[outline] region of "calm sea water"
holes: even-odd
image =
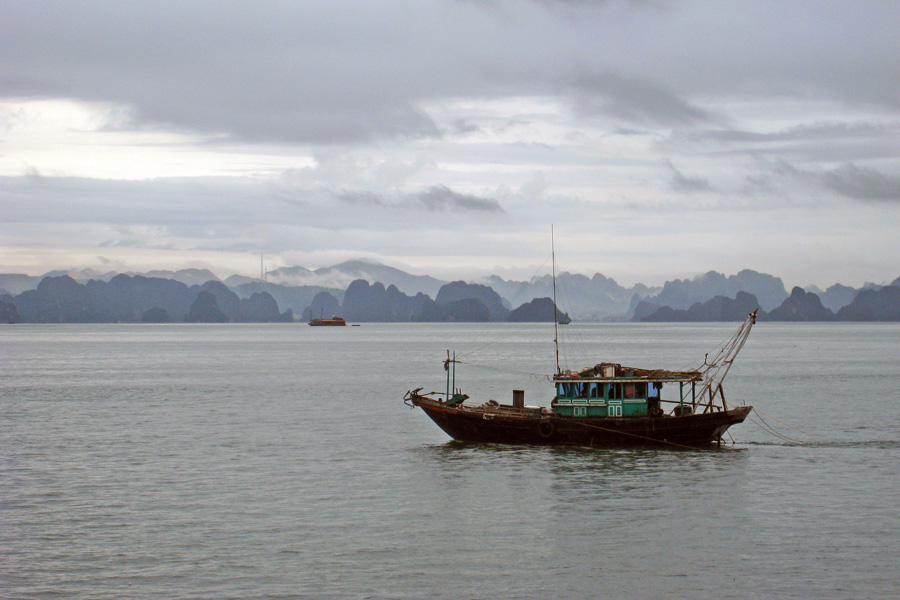
[[[454,444],[420,411],[404,407],[401,396],[410,388],[445,389],[441,362],[449,348],[461,354],[456,383],[476,399],[510,400],[512,388],[525,388],[527,403],[546,404],[552,391],[544,375],[554,371],[552,337],[544,325],[365,324],[361,327],[311,328],[304,325],[19,325],[0,328],[0,598],[55,598],[410,598],[897,598],[900,593],[900,332],[898,324],[759,324],[725,382],[728,401],[755,405],[751,420],[731,429],[731,444],[719,451],[556,449]],[[728,337],[736,324],[575,324],[562,328],[564,369],[605,361],[674,369],[687,367]]]

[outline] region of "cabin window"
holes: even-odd
[[[626,399],[642,399],[647,397],[647,383],[643,382],[630,382],[626,383],[612,383],[608,384],[608,398],[617,400]]]
[[[603,396],[601,385],[597,383],[589,383],[589,394],[590,398],[602,398]]]
[[[660,392],[661,384],[655,382],[649,383],[649,397],[653,398],[657,398],[660,396]]]
[[[567,382],[565,383],[557,383],[557,397],[578,398],[586,398],[588,393],[588,387],[582,382]]]

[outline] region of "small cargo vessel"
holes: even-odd
[[[639,446],[702,447],[721,442],[722,435],[733,425],[743,422],[752,409],[751,405],[727,405],[722,382],[756,321],[754,310],[712,358],[707,354],[701,369],[686,371],[634,368],[615,363],[602,362],[577,372],[558,370],[551,380],[556,390],[549,407],[525,406],[523,390],[513,390],[513,404],[501,404],[494,400],[472,404],[468,396],[455,388],[456,357],[448,355],[443,367],[447,372],[447,388],[445,392],[422,393],[420,388],[407,392],[404,400],[410,407],[419,407],[454,440],[473,442],[565,446],[624,447]],[[664,386],[668,393],[666,398],[662,392]]]
[[[334,316],[330,318],[314,318],[307,323],[311,326],[347,326],[344,318]]]

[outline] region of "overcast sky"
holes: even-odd
[[[120,271],[206,267],[221,275],[258,275],[261,253],[270,269],[297,265],[314,268],[362,257],[421,274],[473,280],[486,273],[524,279],[547,272],[551,223],[555,228],[558,265],[569,271],[655,285],[713,270],[730,275],[746,267],[780,276],[787,285],[887,283],[900,275],[900,1],[772,2],[520,0],[113,2],[28,0],[0,2],[0,272],[38,273],[77,266]]]

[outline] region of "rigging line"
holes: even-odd
[[[551,260],[551,257],[547,257],[544,261],[532,274],[531,278],[529,278],[529,282],[535,278],[536,276],[537,278],[538,273],[544,270],[547,264],[547,262]]]
[[[766,423],[755,415],[748,417],[748,420],[767,433],[786,442],[799,444],[800,442],[783,435],[773,429]]]
[[[787,441],[794,441],[775,430],[763,419],[758,416],[754,414],[753,416],[748,416],[748,420],[755,424],[766,432],[777,437]]]
[[[757,413],[764,414],[768,418],[772,419],[785,426],[798,432],[808,436],[813,439],[819,442],[827,444],[830,442],[789,424],[777,418],[772,415],[765,413],[757,408],[755,409]]]
[[[750,418],[751,421],[768,433],[787,442],[795,444],[803,444],[803,441],[794,439],[779,432],[770,426],[770,425],[758,414]]]
[[[486,342],[480,346],[473,349],[467,352],[462,352],[457,355],[457,358],[466,357],[473,355],[496,343],[496,340],[493,339]],[[488,329],[489,328],[482,329],[482,333]]]
[[[558,339],[566,339],[566,344],[560,344],[561,358],[566,368],[576,370],[583,368],[576,364],[572,366],[570,362],[580,361],[584,364],[592,364],[596,361],[593,353],[588,352],[588,343],[585,334],[586,328],[579,326],[579,322],[571,319],[574,305],[564,278],[557,278],[557,286],[562,297],[561,299],[555,299],[554,303],[559,302],[559,308],[570,317],[570,325],[564,328],[560,334],[558,331]],[[562,273],[568,272],[561,265],[558,270]]]
[[[458,363],[465,364],[470,368],[494,371],[528,376],[536,378],[550,380],[550,376],[543,373],[536,373],[511,369],[500,367],[496,367],[461,361],[457,361]]]
[[[689,364],[684,370],[699,370],[704,366],[712,366],[717,364],[723,357],[727,355],[726,348],[732,346],[745,330],[747,324],[746,319],[739,328],[733,333],[714,346],[712,351],[708,352],[703,359],[703,363],[699,364],[695,361]],[[712,363],[708,361],[710,355],[713,355]]]
[[[581,357],[585,357],[589,357],[586,340],[581,334],[584,331],[578,327],[576,322],[576,326],[572,329],[571,324],[564,330],[563,337],[571,342],[563,347],[563,361],[568,369],[569,367],[568,361],[580,360],[575,352],[567,351],[566,346],[574,346],[579,352]],[[571,322],[571,312],[573,304],[569,295],[567,286],[564,280],[560,278],[558,285],[564,297],[564,307],[569,310],[563,310],[567,315]],[[583,360],[588,361],[590,358],[584,358]]]
[[[462,352],[457,355],[458,358],[472,355],[496,343],[498,335],[492,335],[498,332],[499,327],[496,327],[497,321],[489,320],[479,330],[477,334],[477,338],[487,338],[487,341],[481,345],[467,352]]]
[[[478,331],[478,337],[483,338],[487,338],[487,341],[471,350],[457,354],[457,358],[470,356],[479,352],[491,346],[496,343],[499,336],[495,335],[487,335],[490,334],[496,334],[500,329],[495,325],[499,322],[493,321],[489,321]]]
[[[485,349],[496,343],[497,339],[490,339],[482,345],[469,351],[458,354],[458,357],[463,357],[470,356]],[[538,274],[544,270],[551,258],[549,255],[535,270],[527,281],[529,283],[533,281]],[[480,335],[484,335],[488,331],[497,332],[499,328],[492,326],[497,322],[489,321],[487,325],[480,330]]]
[[[682,448],[694,450],[702,450],[706,448],[701,447],[685,445],[649,437],[613,429],[603,427],[587,423],[583,423],[584,426],[604,431],[651,441],[655,443],[660,443]]]

